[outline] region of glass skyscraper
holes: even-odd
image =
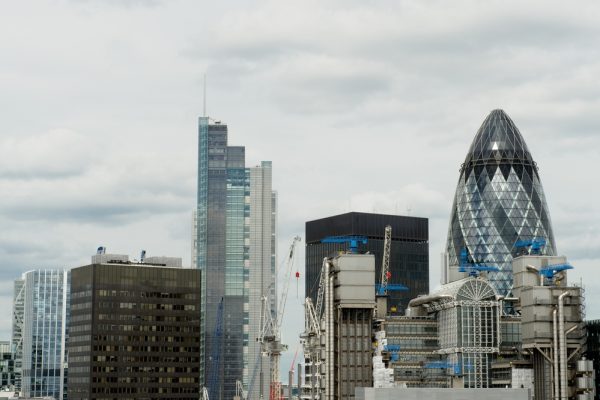
[[[15,290],[19,290],[23,300],[14,304],[14,314],[21,312],[17,308],[22,307],[22,318],[17,318],[22,325],[12,329],[14,335],[15,331],[21,338],[13,338],[13,343],[22,342],[22,348],[15,354],[16,360],[22,368],[21,375],[21,390],[24,397],[45,397],[50,396],[58,400],[66,399],[66,349],[65,345],[68,333],[67,324],[69,315],[70,289],[70,273],[65,270],[33,270],[25,273],[15,285]]]
[[[228,146],[228,134],[227,125],[216,122],[211,124],[208,117],[199,117],[198,191],[197,204],[194,217],[195,236],[193,240],[192,264],[203,271],[202,286],[202,323],[205,343],[202,347],[204,385],[217,395],[217,400],[234,398],[237,379],[248,386],[256,368],[255,345],[259,327],[253,312],[260,309],[260,298],[266,291],[263,285],[274,295],[275,289],[270,280],[261,280],[258,288],[255,276],[262,274],[265,267],[271,274],[269,279],[274,279],[275,247],[275,208],[274,195],[271,188],[271,162],[263,162],[259,167],[245,168],[245,148],[240,146]],[[259,364],[263,375],[269,377],[267,362]],[[222,336],[217,334],[217,321],[221,321]],[[219,304],[223,301],[222,315],[218,315]],[[217,382],[209,381],[216,376]]]
[[[512,288],[512,259],[518,250],[515,245],[518,240],[544,239],[546,243],[541,254],[556,255],[554,237],[547,205],[537,166],[520,132],[508,115],[502,110],[493,110],[484,121],[477,133],[462,165],[453,204],[447,239],[446,282],[462,277],[457,273],[461,250],[466,247],[470,260],[499,268],[499,272],[489,272],[490,282],[499,295],[509,295]]]

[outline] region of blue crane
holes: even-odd
[[[432,361],[424,364],[423,368],[430,369],[444,369],[448,370],[449,369],[453,371],[455,375],[461,375],[461,368],[460,363],[453,363],[446,361]],[[469,364],[464,367],[469,371],[472,371],[473,369],[472,365]]]
[[[563,264],[559,264],[549,265],[540,269],[539,273],[548,279],[552,279],[556,273],[566,270],[573,269],[575,268],[571,265],[567,263],[561,263]]]
[[[220,354],[222,341],[223,325],[223,297],[218,306],[216,324],[213,336],[213,349],[211,359],[212,363],[211,366],[210,375],[208,380],[209,396],[210,399],[217,400],[218,387],[220,386],[219,378],[220,364]]]
[[[534,254],[539,255],[546,244],[546,240],[542,238],[535,238],[531,239],[523,240],[518,240],[514,245],[518,252],[524,252],[528,254]]]
[[[386,295],[387,290],[388,291],[407,291],[410,289],[404,285],[400,284],[389,284],[389,283],[385,286],[381,284],[376,284],[376,289],[377,295],[382,296]]]
[[[349,236],[330,236],[325,238],[321,240],[321,243],[349,243],[349,248],[351,253],[357,253],[359,244],[367,244],[368,238],[364,236],[351,235]],[[387,281],[388,275],[385,275],[384,283],[380,284],[376,284],[376,290],[378,295],[385,295],[387,291],[406,291],[410,289],[402,284],[388,284]],[[388,248],[388,266],[389,264],[389,246]],[[389,274],[389,270],[381,273]],[[384,264],[386,255],[384,253]]]
[[[389,345],[384,345],[384,351],[386,351],[390,353],[390,360],[393,361],[398,361],[399,359],[400,345],[388,344]]]
[[[359,244],[366,244],[368,239],[364,236],[350,235],[352,236],[329,236],[321,240],[321,243],[349,243],[349,248],[351,253],[357,253]]]
[[[460,261],[459,272],[467,272],[471,276],[476,277],[481,272],[496,272],[501,271],[497,267],[480,264],[473,262],[469,261],[468,251],[467,248],[462,248],[460,254]]]

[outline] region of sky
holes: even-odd
[[[136,258],[142,248],[150,255],[180,256],[189,266],[191,249],[191,211],[195,207],[197,167],[197,119],[203,111],[203,76],[207,74],[207,115],[228,124],[230,145],[245,145],[248,167],[272,159],[275,188],[279,194],[278,248],[281,260],[295,235],[304,236],[304,222],[352,210],[429,217],[431,289],[439,285],[440,265],[459,168],[477,130],[490,110],[502,107],[519,127],[537,163],[550,210],[558,250],[575,266],[568,279],[586,285],[588,318],[600,318],[600,280],[595,270],[600,267],[600,45],[600,3],[596,1],[569,2],[545,1],[412,1],[324,0],[284,1],[45,0],[4,2],[0,12],[0,303],[0,340],[10,339],[13,280],[33,268],[68,268],[87,264],[98,246]],[[282,370],[289,368],[303,326],[302,311],[304,280],[292,282],[282,338],[291,348],[282,360]],[[303,277],[303,248],[295,264]]]

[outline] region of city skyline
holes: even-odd
[[[405,6],[349,4],[340,13],[341,3],[319,6],[310,2],[289,8],[275,3],[240,5],[238,9],[194,9],[192,3],[135,2],[87,2],[41,3],[35,16],[23,4],[12,4],[3,12],[0,45],[6,61],[2,63],[2,126],[0,130],[0,218],[5,228],[0,237],[0,301],[7,306],[12,300],[12,282],[28,269],[82,266],[98,245],[106,245],[110,252],[130,253],[145,249],[152,255],[171,254],[184,257],[184,265],[190,265],[190,211],[195,203],[196,161],[196,121],[201,112],[202,75],[208,74],[208,114],[229,123],[232,142],[248,146],[247,166],[273,159],[273,186],[280,191],[278,253],[283,255],[293,236],[303,233],[303,222],[349,211],[407,214],[430,219],[430,288],[439,285],[440,254],[444,249],[458,167],[482,119],[493,109],[502,108],[515,120],[538,164],[552,218],[558,254],[567,254],[575,267],[570,279],[583,279],[588,288],[588,318],[599,318],[600,283],[593,280],[594,269],[600,260],[600,208],[594,174],[600,140],[597,124],[600,90],[597,80],[600,6],[588,2],[577,11],[554,3],[533,3],[516,7],[459,2],[452,9],[408,2]],[[284,319],[284,342],[290,345],[291,361],[302,322]],[[290,316],[298,312],[302,297],[290,295]],[[2,311],[0,320],[10,327],[11,313]],[[9,339],[11,328],[0,330],[0,338]]]

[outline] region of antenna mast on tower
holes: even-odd
[[[206,73],[204,74],[203,85],[203,115],[204,117],[208,116],[206,114]]]

